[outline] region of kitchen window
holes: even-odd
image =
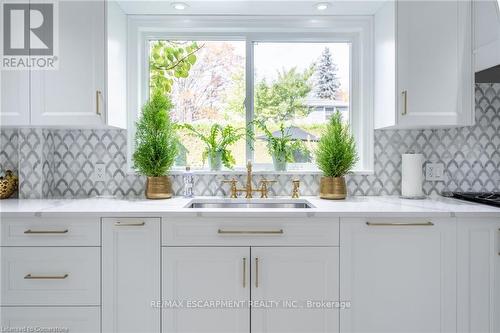
[[[173,79],[170,95],[175,106],[171,116],[178,124],[187,123],[206,133],[213,123],[244,127],[256,120],[265,122],[270,131],[278,131],[281,122],[294,140],[301,140],[305,149],[294,153],[295,163],[289,164],[289,171],[318,172],[314,162],[314,150],[321,133],[332,114],[338,111],[351,126],[357,142],[360,160],[356,170],[361,171],[371,171],[373,160],[372,138],[373,134],[370,80],[372,67],[368,57],[371,53],[371,44],[367,38],[371,34],[369,21],[340,19],[332,21],[323,20],[299,19],[292,23],[281,17],[274,20],[270,18],[249,19],[239,18],[235,21],[227,17],[217,20],[213,18],[182,19],[177,17],[166,23],[144,18],[131,21],[129,28],[137,31],[130,43],[129,61],[135,62],[139,65],[130,75],[137,78],[138,86],[131,90],[131,125],[135,121],[141,106],[148,98],[153,75],[149,61],[154,47],[160,42],[182,48],[196,44],[196,62],[191,66],[188,76]],[[236,161],[235,169],[243,169],[247,159],[253,160],[256,170],[273,171],[272,158],[266,150],[266,139],[260,129],[256,128],[254,146],[242,139],[231,148]],[[206,170],[208,164],[202,160],[203,143],[189,135],[187,130],[181,130],[181,152],[174,170],[183,170],[187,164],[198,170]],[[133,141],[133,125],[131,127],[129,141]],[[285,21],[293,29],[281,27]],[[335,32],[337,24],[343,28]],[[311,24],[322,28],[310,28]]]

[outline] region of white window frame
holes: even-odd
[[[350,124],[356,140],[360,160],[353,173],[362,174],[373,174],[374,154],[373,131],[373,56],[373,16],[327,16],[317,17],[295,16],[165,16],[142,16],[130,15],[128,19],[128,129],[128,160],[129,170],[133,173],[131,158],[134,147],[135,124],[141,107],[148,99],[149,67],[148,61],[149,41],[153,39],[180,40],[237,40],[246,42],[246,98],[245,102],[247,123],[253,118],[254,60],[254,42],[346,42],[351,44],[350,113]],[[316,169],[299,169],[289,173],[321,173]],[[247,159],[253,160],[253,152],[247,148]],[[275,173],[270,166],[261,172]],[[217,172],[227,174],[227,169]],[[174,174],[180,170],[172,170]],[[201,173],[208,173],[204,169]]]

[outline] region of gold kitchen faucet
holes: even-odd
[[[239,192],[245,192],[245,198],[249,199],[253,198],[253,192],[257,192],[261,194],[259,198],[268,198],[269,187],[268,185],[277,182],[273,180],[262,179],[259,183],[259,189],[253,189],[252,182],[253,175],[252,174],[252,165],[251,161],[248,161],[246,166],[247,170],[247,176],[245,188],[237,188],[237,179],[233,177],[231,180],[223,180],[222,183],[227,183],[231,184],[230,189],[230,198],[237,198]]]

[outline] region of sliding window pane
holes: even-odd
[[[196,57],[193,65],[183,74],[173,78],[170,95],[174,106],[171,115],[173,120],[180,124],[189,124],[202,134],[207,135],[210,131],[210,127],[214,124],[219,124],[224,126],[229,124],[235,127],[245,127],[245,110],[244,106],[245,92],[245,41],[180,41],[154,40],[149,42],[151,55],[160,42],[177,50],[184,49],[183,54],[177,57],[187,56],[192,50],[189,46],[196,45],[195,52],[192,52]],[[189,134],[188,130],[182,129],[180,133],[182,146],[176,164],[178,166],[190,165],[195,168],[207,167],[207,161],[203,161],[202,155],[206,146],[203,141]],[[244,138],[231,146],[231,150],[238,166],[244,166],[246,142]],[[155,73],[150,66],[151,86],[155,81]],[[161,56],[176,56],[161,53]]]
[[[314,152],[319,137],[326,124],[333,114],[338,111],[342,114],[344,120],[349,122],[350,100],[350,43],[292,43],[260,42],[254,44],[255,71],[254,76],[254,109],[255,119],[265,123],[268,129],[275,135],[279,135],[279,128],[282,123],[286,132],[292,139],[303,143],[303,149],[294,153],[295,163],[308,163],[313,162]],[[272,158],[266,148],[267,141],[263,132],[257,129],[254,156],[255,163],[272,163]]]

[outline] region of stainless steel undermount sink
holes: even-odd
[[[221,208],[226,209],[235,208],[242,209],[240,208],[255,209],[304,209],[313,208],[315,207],[305,200],[280,200],[264,199],[260,200],[256,199],[244,200],[226,200],[222,199],[218,200],[204,199],[199,200],[195,199],[186,206],[186,208],[196,208],[201,209],[206,208],[217,209]]]

